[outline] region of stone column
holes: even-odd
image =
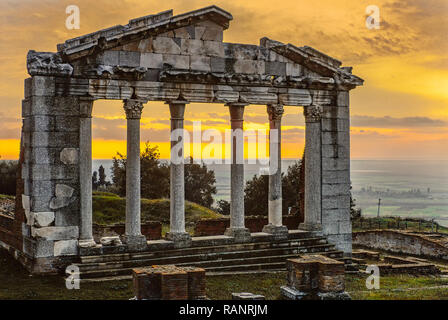
[[[321,124],[322,106],[313,105],[304,107],[304,113],[306,126],[305,133],[305,209],[304,223],[300,224],[299,228],[303,230],[321,232],[322,228],[321,214],[322,208],[321,200],[322,196],[322,161],[321,138]]]
[[[81,97],[79,101],[80,114],[79,123],[79,164],[80,198],[80,222],[79,247],[91,247],[96,245],[96,244],[93,238],[92,223],[92,110],[94,99],[86,97]]]
[[[170,178],[170,231],[166,234],[166,238],[174,242],[174,246],[178,248],[191,246],[191,238],[185,229],[185,201],[184,178],[184,149],[183,126],[185,108],[187,101],[172,101],[167,104],[169,104],[171,119],[171,139]]]
[[[270,168],[269,177],[269,184],[268,215],[268,225],[264,226],[263,232],[269,233],[273,235],[274,239],[288,239],[288,229],[282,225],[282,187],[281,164],[281,119],[284,112],[283,105],[268,105],[267,110],[269,117],[270,128],[269,143]]]
[[[130,249],[135,250],[141,250],[145,249],[147,245],[145,236],[141,235],[141,199],[140,195],[141,191],[140,184],[140,122],[144,101],[135,99],[124,100],[124,109],[126,113],[127,123],[127,150],[126,173],[126,216],[125,235],[123,239]]]
[[[236,103],[232,104],[228,104],[230,115],[232,136],[231,143],[231,187],[230,222],[230,227],[225,231],[225,235],[234,237],[235,242],[247,242],[251,240],[251,237],[249,229],[245,228],[244,205],[244,186],[245,182],[244,177],[244,148],[243,121],[244,109],[247,104],[243,103]]]

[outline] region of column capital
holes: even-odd
[[[305,106],[304,109],[305,122],[319,122],[321,119],[323,111],[323,107],[319,105],[311,105],[309,106]]]
[[[267,112],[269,116],[269,120],[271,121],[276,120],[281,120],[284,112],[284,108],[283,105],[279,104],[276,104],[272,105],[267,105]]]
[[[95,99],[93,97],[85,96],[79,98],[79,109],[80,117],[85,118],[91,118],[92,116],[93,103]]]
[[[143,104],[147,102],[146,101],[138,99],[127,99],[123,100],[124,104],[123,107],[125,111],[127,120],[128,119],[141,119],[142,110],[143,108]]]
[[[229,107],[230,117],[231,122],[243,121],[245,119],[243,119],[245,107],[245,106],[249,105],[246,103],[229,103],[225,105]]]
[[[166,104],[169,104],[170,114],[170,120],[184,120],[184,116],[186,104],[188,103],[188,101],[182,100],[176,100],[172,101],[166,102]]]

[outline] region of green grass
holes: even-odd
[[[131,280],[90,283],[81,283],[79,290],[68,290],[65,286],[65,280],[60,276],[32,276],[3,249],[0,249],[0,300],[12,299],[27,300],[32,299],[55,300],[67,300],[80,299],[87,300],[96,299],[100,300],[117,299],[126,300],[133,297],[132,284]],[[384,299],[388,300],[417,299],[448,299],[448,287],[442,288],[430,288],[440,286],[448,286],[448,279],[429,276],[393,275],[380,277],[380,290],[367,290],[365,284],[367,275],[354,275],[348,274],[346,278],[346,291],[355,299]],[[208,276],[206,280],[206,291],[209,298],[215,300],[231,299],[231,292],[250,292],[264,295],[268,300],[281,299],[280,286],[286,285],[286,272],[267,274],[263,273],[244,275],[218,276]],[[416,288],[421,290],[406,290],[409,288]]]
[[[15,196],[11,195],[0,194],[0,199],[9,199],[14,200],[15,198]]]
[[[100,225],[108,225],[116,223],[124,223],[125,221],[126,200],[112,193],[102,192],[101,193],[95,192],[93,195],[93,222]],[[169,224],[170,218],[170,204],[169,199],[141,199],[141,213],[142,221],[161,221],[164,225]],[[224,216],[210,209],[194,203],[186,201],[185,206],[185,217],[187,226],[192,224],[201,219],[220,218]]]
[[[418,219],[406,218],[394,217],[386,216],[378,218],[374,217],[367,217],[363,216],[362,219],[356,219],[352,221],[353,229],[354,232],[358,231],[374,229],[395,229],[400,228],[400,230],[405,230],[427,232],[431,232],[432,228],[432,222],[427,220],[422,220],[420,226]],[[448,233],[448,228],[439,225],[438,232],[443,233]],[[436,221],[433,226],[433,231],[436,232]]]

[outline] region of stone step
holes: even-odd
[[[267,266],[266,269],[270,269],[270,266],[275,265],[277,269],[284,269],[286,259],[299,256],[296,253],[291,255],[271,256],[265,256],[250,258],[231,259],[215,261],[202,261],[190,262],[176,263],[176,265],[190,266],[196,266],[205,268],[207,272],[238,271],[247,270],[245,271],[258,270],[263,267],[259,266]],[[128,275],[132,272],[132,269],[139,266],[131,266],[125,267],[117,263],[115,268],[106,268],[106,265],[98,265],[96,269],[83,271],[81,269],[79,275],[82,280],[84,279],[114,277]],[[341,259],[343,254],[342,251],[317,251],[313,254],[322,254],[337,259]],[[247,266],[253,266],[246,269]]]
[[[217,252],[201,254],[187,255],[185,254],[177,256],[154,257],[148,258],[116,261],[85,263],[77,264],[81,271],[94,270],[98,268],[118,268],[115,266],[126,267],[130,266],[134,267],[145,266],[160,264],[175,264],[187,262],[204,261],[210,261],[234,259],[243,258],[286,255],[295,254],[299,254],[330,251],[335,246],[328,244],[320,244],[303,247],[295,247],[273,248],[253,250],[222,252]]]
[[[161,257],[185,255],[205,254],[234,251],[242,251],[275,248],[302,247],[328,243],[325,237],[310,237],[312,238],[293,239],[277,242],[260,242],[212,246],[196,247],[191,247],[187,248],[145,252],[123,253],[97,255],[93,256],[81,256],[81,263],[94,263],[131,260],[157,258]]]

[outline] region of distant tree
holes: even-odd
[[[214,200],[213,195],[217,193],[215,185],[216,182],[214,170],[209,170],[205,164],[201,165],[194,163],[193,162],[191,157],[189,163],[185,165],[184,176],[185,174],[185,196],[186,200],[192,201],[208,208],[211,208]]]
[[[104,167],[101,164],[98,171],[98,186],[106,186],[108,185],[108,181],[106,181],[106,176]]]
[[[141,195],[143,198],[154,199],[169,197],[169,166],[160,162],[160,154],[158,146],[152,146],[146,141],[145,147],[140,156],[141,176]],[[112,174],[112,180],[114,188],[120,196],[124,196],[126,193],[126,164],[127,158],[121,154],[117,152],[117,156],[113,157]]]
[[[221,214],[224,215],[230,215],[230,202],[226,200],[219,200],[217,203],[216,211]]]
[[[350,215],[352,220],[355,219],[360,218],[362,214],[362,209],[358,208],[356,208],[356,199],[354,199],[351,192],[350,193]],[[350,184],[350,189],[351,191],[352,187]]]
[[[18,161],[0,161],[0,194],[12,195],[16,195],[16,182],[18,166]]]
[[[92,188],[93,190],[97,190],[98,186],[99,186],[98,181],[98,176],[97,171],[94,171],[92,175]]]
[[[245,210],[249,215],[260,215],[267,216],[268,212],[268,175],[255,175],[252,179],[246,182],[245,188],[244,192],[245,192],[244,202]]]
[[[255,175],[252,179],[246,182],[245,191],[245,211],[252,215],[268,215],[269,177],[268,175],[263,175],[261,176]],[[299,204],[299,193],[300,175],[301,161],[299,160],[292,165],[288,167],[286,175],[282,174],[282,214],[288,214],[288,208],[291,207],[293,212],[297,212]]]
[[[300,192],[299,194],[302,161],[298,159],[295,163],[288,167],[287,172],[282,178],[282,195],[283,201],[282,205],[283,209],[283,214],[288,214],[288,208],[291,207],[293,213],[299,211],[299,206]]]

